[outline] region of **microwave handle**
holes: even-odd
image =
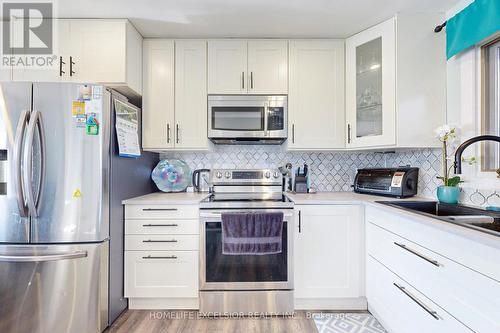
[[[269,106],[268,102],[265,102],[264,105],[264,136],[268,136],[268,121],[269,111],[268,113]]]

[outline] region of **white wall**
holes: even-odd
[[[477,48],[473,47],[451,58],[447,63],[447,122],[452,125],[460,129],[460,142],[469,138],[480,134],[480,88],[479,84],[480,80],[480,58]],[[500,195],[500,181],[494,173],[481,173],[479,170],[479,165],[471,166],[464,165],[463,172],[464,178],[466,182],[463,187],[478,189],[495,189]],[[468,5],[474,0],[462,0],[446,12],[447,19],[452,17]],[[477,144],[468,148],[463,155],[467,156],[474,156],[480,160],[480,145]]]

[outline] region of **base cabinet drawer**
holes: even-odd
[[[125,205],[125,218],[128,219],[198,219],[199,215],[199,208],[195,205]]]
[[[385,328],[389,333],[421,333],[425,332],[446,333],[471,333],[472,331],[454,318],[444,310],[390,271],[372,257],[368,255],[367,260],[367,294],[369,309]]]
[[[166,251],[179,250],[186,250],[197,251],[199,247],[199,235],[125,235],[125,250],[137,250],[141,251],[148,250],[162,250]]]
[[[185,297],[194,298],[198,297],[198,251],[125,251],[125,297],[150,298],[181,298]]]
[[[456,318],[476,332],[500,332],[500,318],[498,314],[500,307],[500,283],[493,280],[413,242],[392,233],[372,223],[367,223],[367,253],[376,259],[414,287],[426,295]]]
[[[199,225],[199,219],[187,220],[174,219],[166,220],[154,220],[132,219],[127,219],[125,222],[125,234],[133,234],[137,235],[148,234],[146,235],[155,234],[175,234],[198,235],[200,226]]]

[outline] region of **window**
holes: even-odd
[[[482,134],[488,134],[500,136],[500,38],[488,44],[483,47],[483,94],[482,121]],[[486,172],[495,171],[500,168],[500,144],[492,142],[485,142],[482,146],[481,170]]]

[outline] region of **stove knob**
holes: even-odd
[[[216,174],[216,177],[220,179],[221,177],[222,179],[222,173],[218,171]]]
[[[225,174],[225,178],[227,179],[231,178],[231,173],[228,171],[226,171]]]
[[[275,171],[277,172],[274,172],[273,176],[274,178],[278,178],[279,176],[279,172]]]
[[[271,175],[270,171],[266,171],[264,175],[266,179],[267,177],[268,179],[272,176]]]

